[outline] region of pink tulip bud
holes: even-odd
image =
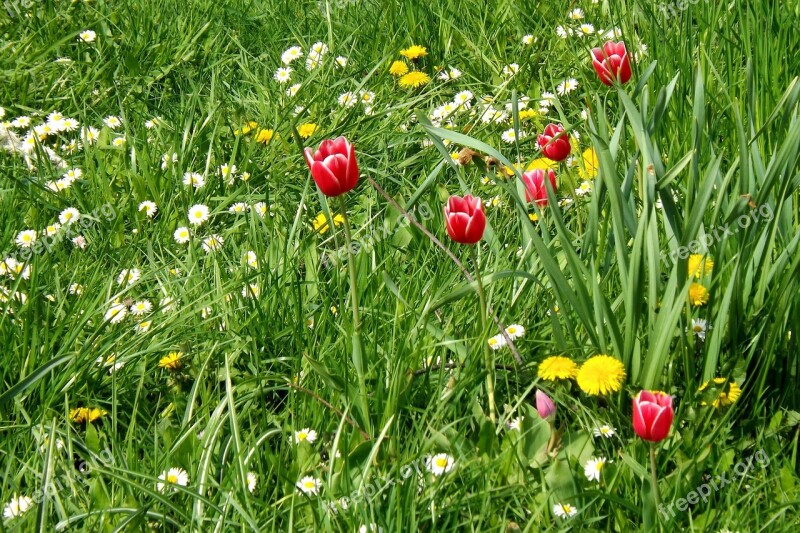
[[[536,390],[536,405],[537,411],[539,415],[542,419],[547,419],[555,414],[556,411],[556,407],[552,400],[545,393],[540,390]]]
[[[537,141],[540,148],[545,157],[555,161],[564,161],[569,155],[571,150],[571,146],[568,138],[562,125],[552,123],[545,127],[544,132],[538,136]]]
[[[622,84],[628,83],[632,75],[630,62],[624,41],[617,42],[609,41],[604,44],[603,48],[595,48],[591,51],[593,66],[601,82],[605,85],[609,86],[613,85],[614,80],[618,80]]]
[[[486,224],[486,220],[481,199],[467,195],[462,198],[458,196],[451,196],[444,208],[445,219],[447,232],[451,239],[462,244],[475,244],[482,239]]]
[[[547,204],[547,193],[545,181],[545,171],[541,169],[536,169],[523,173],[522,180],[525,186],[525,194],[526,202],[530,202],[535,201],[539,206],[543,206]],[[548,169],[546,173],[554,191],[556,188],[556,176],[553,170]]]
[[[659,442],[668,436],[673,421],[674,415],[672,404],[672,397],[663,393],[643,390],[633,399],[633,422],[634,430],[642,439],[652,442]]]

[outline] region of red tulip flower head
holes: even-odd
[[[451,196],[444,208],[447,233],[453,241],[463,244],[475,244],[482,239],[486,224],[486,220],[481,199],[467,195],[462,198],[458,196]]]
[[[545,171],[541,169],[535,169],[522,174],[522,180],[525,186],[525,194],[526,202],[530,202],[535,201],[538,205],[543,206],[547,204],[547,191],[545,181]],[[553,170],[547,169],[547,176],[555,192],[556,187],[556,177]]]
[[[643,390],[633,399],[633,422],[634,430],[642,439],[652,442],[659,442],[666,438],[670,430],[674,416],[672,404],[672,397],[663,393]]]
[[[549,398],[547,394],[537,389],[535,397],[536,397],[536,408],[539,415],[542,419],[547,419],[555,414],[556,411],[556,407],[553,401]]]
[[[545,127],[544,132],[538,136],[538,144],[541,149],[543,154],[548,158],[555,161],[563,161],[570,155],[571,147],[568,137],[564,133],[564,128],[560,125],[552,123]]]
[[[350,191],[358,184],[359,171],[353,145],[344,137],[339,137],[334,140],[324,140],[315,153],[309,148],[304,149],[304,155],[314,180],[322,193],[329,197],[335,197]]]
[[[591,53],[594,68],[601,82],[605,85],[609,86],[613,85],[614,80],[618,80],[622,84],[628,83],[632,75],[630,62],[625,45],[623,41],[616,43],[612,41],[607,41],[602,48],[594,48]]]

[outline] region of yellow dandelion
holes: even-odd
[[[418,88],[430,82],[431,80],[429,76],[426,73],[418,71],[413,71],[404,75],[399,79],[399,83],[400,87],[405,88]]]
[[[325,233],[330,229],[327,218],[324,213],[319,213],[315,218],[313,222],[313,230],[317,231],[321,234]],[[341,226],[344,222],[344,217],[340,214],[335,214],[333,218],[334,226]]]
[[[578,170],[580,177],[584,179],[591,179],[597,176],[599,165],[599,161],[596,152],[593,147],[584,151],[582,155],[582,164]]]
[[[541,115],[540,111],[533,109],[524,109],[519,111],[518,115],[520,120],[528,120],[536,117]]]
[[[418,45],[413,45],[408,48],[401,51],[400,50],[400,54],[410,60],[416,60],[427,55],[427,51],[425,47]]]
[[[165,369],[169,371],[176,371],[181,369],[182,365],[182,361],[183,353],[178,351],[173,351],[168,354],[160,359],[158,365],[160,368]]]
[[[255,139],[257,143],[261,143],[266,144],[270,142],[273,138],[275,134],[274,130],[270,129],[259,129],[256,135]]]
[[[245,135],[247,134],[255,128],[257,127],[257,123],[254,121],[249,121],[240,129],[238,129],[234,131],[234,135]]]
[[[551,356],[542,361],[538,368],[538,375],[540,379],[551,381],[572,379],[577,376],[578,368],[577,364],[568,357],[560,356]]]
[[[527,166],[526,171],[538,169],[544,170],[553,169],[558,169],[558,163],[548,158],[539,158],[533,161]]]
[[[298,126],[298,133],[301,137],[305,139],[310,137],[319,129],[318,125],[311,123],[306,123]]]
[[[624,365],[619,360],[607,355],[597,355],[584,362],[578,371],[577,376],[577,382],[580,388],[589,395],[605,395],[610,393],[619,391],[626,376]]]
[[[536,213],[529,213],[528,217],[531,222],[538,222],[539,218],[539,215]]]
[[[79,424],[89,422],[94,422],[107,414],[107,411],[99,408],[94,408],[81,407],[70,410],[69,416],[72,421]]]
[[[688,263],[688,275],[697,279],[699,279],[707,275],[710,275],[714,266],[714,261],[712,259],[700,254],[693,254],[689,256]]]
[[[389,69],[389,73],[393,76],[398,77],[402,76],[408,73],[409,69],[405,62],[401,60],[395,60],[391,65]]]
[[[692,283],[689,288],[689,300],[691,305],[696,306],[703,306],[708,302],[709,298],[709,293],[707,289],[701,284],[697,283]]]
[[[739,397],[742,391],[738,384],[734,381],[730,381],[722,377],[718,377],[713,379],[714,384],[718,386],[722,385],[718,395],[712,402],[712,406],[716,408],[728,406],[732,405]],[[709,383],[707,380],[698,388],[698,392],[702,392],[708,387]],[[707,401],[701,401],[701,405],[707,405]]]

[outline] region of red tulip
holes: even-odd
[[[451,196],[444,208],[447,232],[451,239],[462,244],[474,244],[481,240],[486,226],[486,220],[481,199],[466,194],[463,198],[456,196]]]
[[[522,179],[525,186],[525,194],[526,202],[530,202],[535,200],[538,205],[543,206],[547,204],[547,193],[545,181],[545,171],[541,169],[535,169],[522,174]],[[553,170],[547,169],[547,175],[554,191],[556,187],[556,176]]]
[[[556,407],[554,403],[544,392],[537,390],[536,393],[536,408],[539,415],[542,419],[546,419],[554,415],[556,411]]]
[[[618,80],[623,84],[627,83],[631,77],[631,67],[624,41],[616,43],[609,41],[604,44],[603,48],[594,48],[591,53],[594,67],[601,82],[608,86],[613,85],[614,80]]]
[[[633,399],[633,422],[634,430],[642,439],[653,442],[659,442],[667,437],[674,418],[674,413],[672,405],[672,397],[663,393],[643,390]]]
[[[322,193],[330,197],[335,197],[350,191],[358,184],[359,171],[353,145],[344,137],[339,137],[334,140],[325,140],[320,144],[319,149],[313,153],[311,148],[304,149],[304,155],[314,180]]]
[[[564,133],[564,128],[560,125],[552,123],[545,127],[544,132],[538,136],[538,143],[544,155],[548,158],[555,161],[562,161],[568,157],[571,150],[571,146],[568,138]]]

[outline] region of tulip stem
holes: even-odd
[[[650,451],[650,470],[652,487],[652,491],[655,499],[656,507],[660,506],[660,499],[657,480],[656,461],[656,447],[654,443],[651,443],[649,453]]]
[[[355,259],[353,251],[351,231],[344,196],[339,196],[340,210],[342,214],[348,259],[348,265],[352,313],[353,317],[353,332],[352,343],[353,351],[352,358],[356,371],[359,388],[359,396],[360,408],[366,430],[370,433],[370,426],[365,375],[366,362],[361,335],[361,325],[357,286],[357,279]]]
[[[485,292],[483,285],[476,247],[471,247],[471,252],[473,259],[475,271],[475,277],[480,304],[481,332],[479,336],[479,340],[483,346],[486,370],[487,374],[486,381],[487,391],[489,402],[489,417],[492,423],[496,425],[496,406],[495,402],[494,365],[493,355],[488,344],[484,339],[487,329],[487,306]]]

